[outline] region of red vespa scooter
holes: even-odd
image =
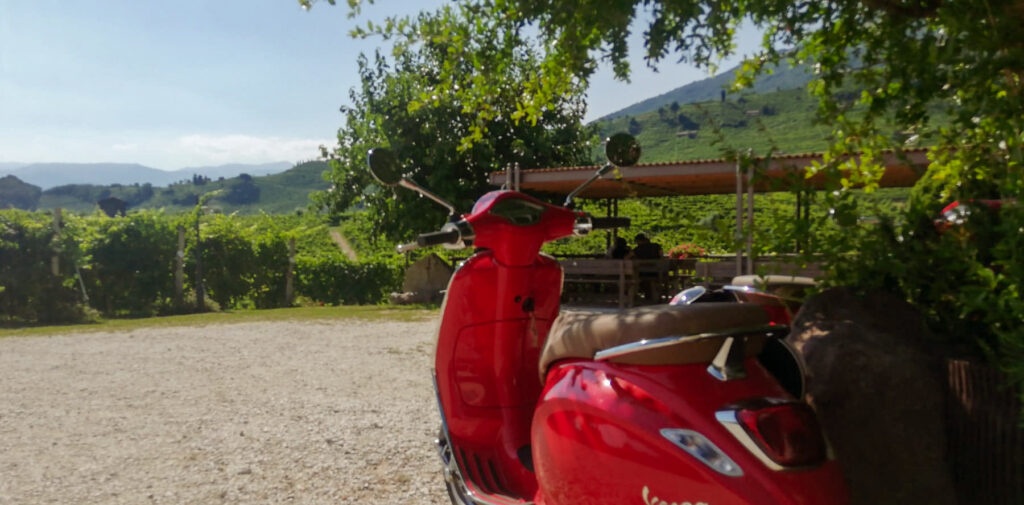
[[[417,242],[400,248],[440,245],[477,248],[452,276],[444,303],[435,356],[435,383],[442,421],[438,443],[448,493],[455,505],[568,504],[607,505],[848,504],[845,485],[811,408],[785,391],[755,359],[766,340],[786,331],[778,325],[770,325],[767,313],[755,304],[705,304],[643,307],[610,313],[558,312],[563,271],[554,259],[539,252],[543,243],[600,228],[628,225],[628,219],[595,218],[569,208],[573,196],[613,167],[636,164],[640,148],[630,135],[620,134],[609,139],[606,149],[610,162],[557,207],[515,191],[493,191],[478,199],[471,212],[455,218],[454,207],[402,176],[400,164],[390,151],[376,148],[369,153],[370,168],[381,183],[412,188],[450,208],[452,219],[438,232],[419,235]]]

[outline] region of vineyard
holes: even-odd
[[[2,210],[0,214],[0,322],[8,324],[81,321],[98,314],[107,317],[163,315],[198,310],[196,262],[199,258],[206,309],[274,308],[302,304],[372,304],[382,302],[401,285],[403,266],[427,254],[437,253],[446,259],[464,258],[469,251],[419,250],[404,256],[394,253],[396,243],[383,239],[367,212],[351,211],[335,219],[336,228],[350,241],[360,259],[352,262],[330,237],[331,219],[311,213],[243,216],[235,214],[174,214],[151,210],[132,211],[125,217],[110,218],[103,214],[61,213],[59,225],[55,223],[56,213]],[[666,251],[680,244],[694,244],[713,254],[730,254],[736,250],[733,197],[726,195],[696,197],[627,199],[620,202],[619,213],[632,218],[633,226],[618,233],[628,237],[643,231]],[[758,194],[755,214],[754,253],[759,255],[794,252],[799,223],[793,218],[794,198],[788,193]],[[558,255],[585,255],[604,254],[607,237],[603,232],[586,237],[565,239],[546,245],[545,252]],[[898,209],[906,191],[884,190],[861,197],[883,209]],[[816,206],[809,222],[819,240],[827,240],[831,227],[827,208]],[[582,210],[604,216],[603,202],[584,202]],[[293,295],[289,300],[288,275],[292,275]],[[181,270],[181,281],[176,283],[176,272]],[[182,240],[179,258],[179,232]],[[294,241],[294,254],[288,247]]]
[[[138,211],[117,219],[98,214],[84,215],[4,210],[0,212],[0,324],[71,322],[87,320],[98,316],[113,317],[162,315],[200,310],[196,294],[201,282],[206,309],[262,308],[282,307],[298,303],[321,304],[376,304],[400,284],[403,260],[395,255],[378,255],[363,261],[349,261],[330,238],[325,219],[309,215],[246,216],[224,215],[167,214],[157,211]],[[290,276],[293,296],[287,296]],[[180,284],[175,281],[178,270],[182,273]],[[201,277],[197,277],[197,259],[200,263]],[[179,237],[183,237],[183,246],[179,251]],[[294,242],[294,255],[288,245]]]

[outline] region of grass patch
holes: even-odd
[[[428,320],[438,314],[437,307],[421,306],[382,306],[354,306],[302,307],[260,310],[239,310],[163,317],[120,319],[106,319],[93,323],[82,324],[12,328],[0,328],[0,337],[19,336],[35,336],[100,332],[127,331],[148,328],[195,326],[257,322],[330,320],[337,319],[356,319],[376,321],[400,321],[407,322]]]

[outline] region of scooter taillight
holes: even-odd
[[[791,320],[789,312],[786,307],[782,305],[766,304],[762,304],[761,306],[768,316],[770,324],[775,325],[782,325],[787,326],[790,324]]]
[[[772,460],[786,467],[817,465],[826,459],[826,447],[820,426],[814,412],[806,403],[787,403],[753,410],[743,409],[737,412],[737,417],[745,429]]]
[[[813,466],[820,464],[827,458],[827,448],[821,428],[814,411],[806,404],[799,402],[787,402],[745,406],[736,410],[720,412],[718,418],[727,425],[737,425],[742,428],[742,433],[732,428],[733,433],[744,442],[753,442],[757,447],[748,447],[755,455],[767,457],[770,461],[764,461],[769,466],[777,469]]]

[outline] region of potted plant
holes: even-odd
[[[708,255],[707,250],[693,243],[682,243],[671,248],[668,252],[668,256],[673,259],[686,259],[702,257]]]

